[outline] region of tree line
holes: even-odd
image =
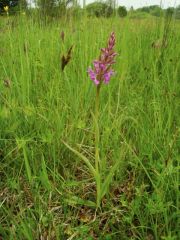
[[[116,6],[116,0],[107,0],[103,2],[96,1],[85,6],[85,0],[83,2],[83,10],[76,0],[34,0],[34,5],[42,15],[57,16],[61,16],[66,13],[66,11],[71,9],[73,11],[81,14],[85,9],[89,16],[102,17],[110,17],[116,15],[122,18],[128,16],[135,18],[146,17],[151,15],[158,17],[164,14],[176,17],[174,18],[180,19],[180,6],[176,7],[170,7],[166,9],[162,9],[160,6],[156,5],[146,6],[134,10],[132,6],[129,10],[124,6]],[[9,8],[9,13],[13,13],[21,9],[31,11],[35,10],[28,6],[27,0],[0,0],[0,11],[3,15],[4,9],[7,5]]]

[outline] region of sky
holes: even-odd
[[[134,8],[138,8],[143,6],[154,5],[160,5],[160,2],[162,2],[163,9],[164,8],[168,8],[166,7],[177,5],[175,6],[180,5],[180,0],[116,0],[118,3],[118,5],[127,6],[125,7],[130,8],[132,5]],[[91,3],[89,2],[93,2],[96,0],[86,0],[86,4]],[[84,0],[80,0],[81,5],[83,1]]]

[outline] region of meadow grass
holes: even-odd
[[[179,238],[178,231],[178,191],[179,177],[178,173],[180,154],[178,146],[180,145],[179,133],[180,47],[180,39],[179,22],[171,22],[166,38],[167,46],[152,47],[152,43],[158,39],[163,39],[167,21],[163,19],[156,19],[132,20],[128,19],[121,20],[117,18],[105,19],[84,18],[80,19],[67,18],[50,22],[46,24],[41,23],[35,19],[24,16],[18,17],[0,18],[0,162],[0,239],[90,239],[153,239],[174,240]],[[99,55],[99,49],[106,46],[108,35],[114,30],[116,37],[116,50],[118,54],[115,65],[116,75],[111,79],[110,84],[102,87],[100,97],[100,118],[99,122],[100,136],[100,152],[102,180],[104,182],[114,165],[116,170],[112,175],[106,193],[102,200],[100,209],[96,209],[96,189],[95,180],[82,160],[65,146],[63,142],[67,143],[82,154],[94,165],[94,133],[93,118],[91,113],[94,109],[96,88],[88,76],[87,69]],[[61,56],[66,53],[73,44],[72,58],[62,73],[61,69]],[[64,43],[60,36],[62,30],[65,34]]]

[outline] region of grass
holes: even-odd
[[[112,19],[67,19],[49,22],[46,26],[31,18],[24,16],[20,17],[0,18],[0,153],[0,239],[89,239],[151,239],[174,240],[179,239],[178,224],[178,191],[179,177],[178,173],[180,154],[178,147],[180,143],[179,134],[179,114],[180,39],[179,22],[171,22],[166,39],[168,43],[166,47],[153,48],[152,44],[155,40],[163,38],[166,22],[162,19],[126,20]],[[87,74],[87,69],[98,55],[100,47],[105,47],[108,36],[113,29],[116,35],[116,50],[119,54],[115,65],[116,75],[107,86],[102,86],[100,98],[100,154],[102,179],[104,182],[111,169],[116,165],[116,170],[111,179],[111,183],[101,203],[101,208],[97,210],[95,205],[96,199],[96,190],[95,181],[84,162],[64,145],[63,141],[81,153],[94,165],[94,130],[91,112],[94,108],[96,88],[90,80]],[[73,44],[72,59],[62,73],[61,68],[61,55],[66,53]],[[64,44],[60,37],[62,29],[65,33],[65,39]]]

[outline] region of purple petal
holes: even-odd
[[[92,78],[90,79],[94,81],[96,78],[96,73],[90,68],[89,67],[88,71],[89,77]]]
[[[113,69],[112,71],[111,69],[110,71],[105,73],[104,76],[104,83],[107,84],[109,83],[111,77],[114,73]]]
[[[97,74],[90,68],[89,67],[88,72],[89,76],[92,81],[97,85],[100,83],[97,79]]]
[[[96,73],[99,73],[100,69],[100,65],[99,61],[96,60],[93,62]]]
[[[94,81],[95,85],[99,85],[100,82],[96,79]]]
[[[107,66],[103,63],[100,63],[100,69],[101,71],[105,71],[106,67]]]

